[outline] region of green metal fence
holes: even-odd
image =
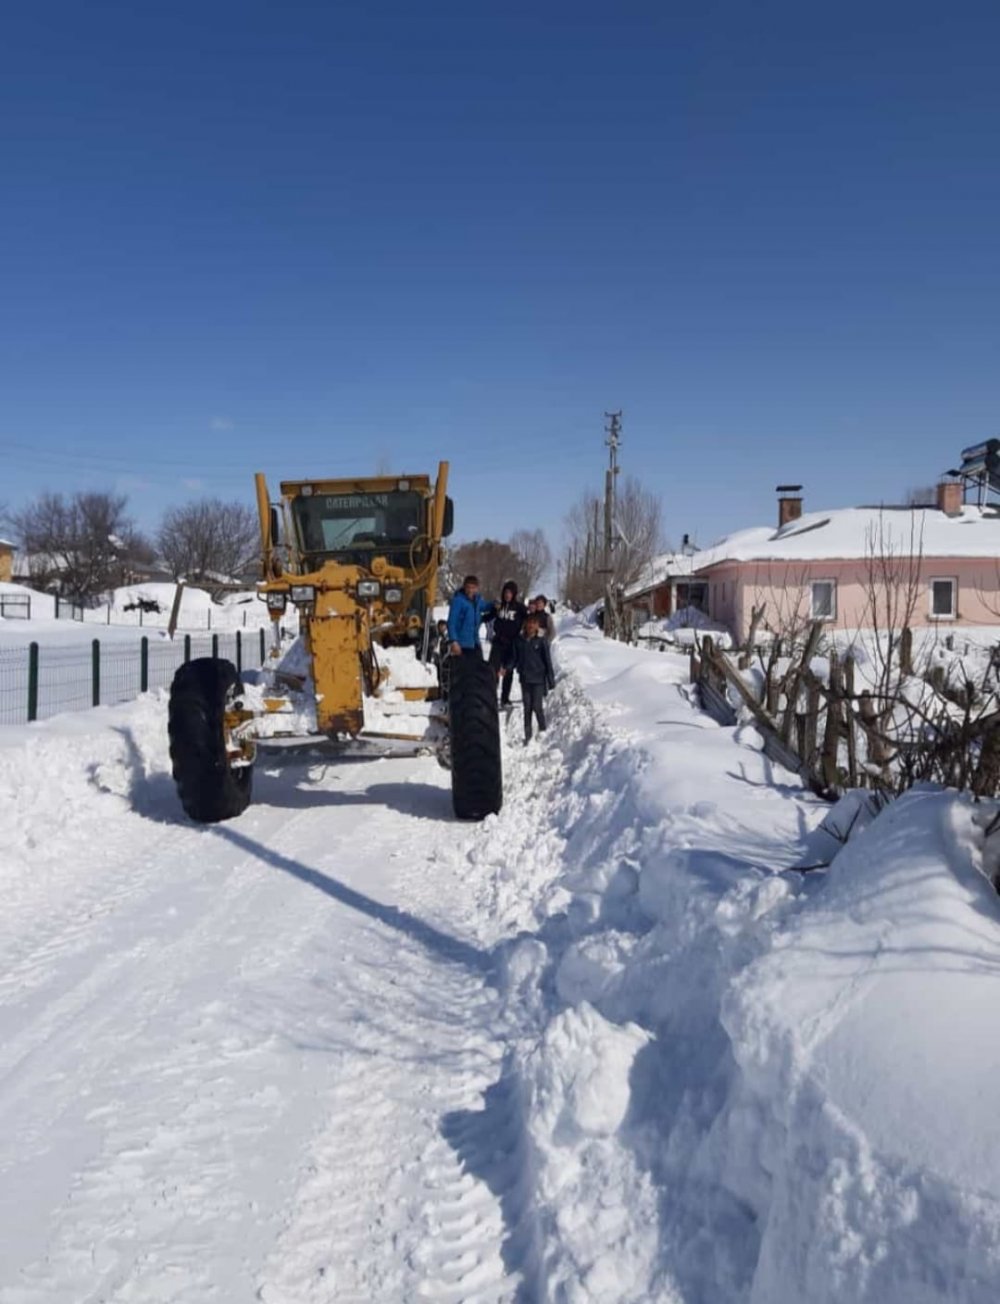
[[[262,628],[258,630],[186,635],[174,640],[145,636],[134,642],[102,639],[40,642],[0,647],[0,725],[31,723],[63,712],[132,701],[143,692],[169,686],[177,667],[194,658],[208,656],[232,660],[240,670],[261,667],[267,653],[267,632]]]

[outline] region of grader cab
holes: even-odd
[[[256,477],[263,571],[257,594],[266,603],[272,624],[271,652],[262,671],[240,675],[230,661],[208,658],[196,659],[179,668],[171,688],[169,719],[171,760],[180,801],[190,818],[215,823],[242,813],[251,799],[253,770],[259,749],[325,745],[374,747],[392,752],[407,744],[432,753],[451,771],[453,806],[459,819],[481,819],[502,805],[499,727],[494,676],[478,658],[456,658],[443,677],[433,662],[437,641],[433,614],[443,541],[452,531],[453,508],[447,493],[448,464],[441,462],[435,484],[425,475],[355,479],[307,479],[281,482],[279,500],[272,503],[263,474]],[[299,633],[290,646],[283,632],[296,616]]]

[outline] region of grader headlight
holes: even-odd
[[[314,585],[292,585],[290,591],[292,602],[304,604],[312,603],[315,601],[316,591]]]
[[[283,592],[272,592],[267,594],[266,603],[268,610],[272,612],[284,612],[287,604],[287,595]]]
[[[403,592],[401,588],[396,587],[386,588],[384,595],[384,599],[387,604],[396,604],[401,602],[403,598]]]
[[[357,593],[359,597],[366,598],[374,598],[379,596],[381,587],[379,581],[375,580],[360,580],[357,585]]]

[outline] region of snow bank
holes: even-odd
[[[55,597],[18,585],[0,585],[0,593],[31,597],[30,619],[17,618],[10,612],[4,622],[2,643],[18,645],[37,640],[42,646],[98,636],[101,640],[134,642],[143,636],[164,635],[169,623],[176,587],[173,583],[153,582],[122,587],[113,591],[108,602],[81,609],[63,605],[61,618],[56,617]],[[217,604],[208,592],[192,585],[183,588],[177,629],[182,633],[230,632],[240,629],[253,630],[271,625],[264,603],[251,591],[228,595]],[[298,611],[290,605],[282,618],[282,627],[293,636],[298,630]]]
[[[655,1189],[633,1166],[622,1163],[616,1139],[630,1106],[630,1077],[638,1052],[648,1043],[648,1035],[634,1024],[619,1026],[602,1017],[593,1007],[583,1003],[554,1015],[537,1043],[525,1051],[518,1066],[527,1131],[527,1166],[533,1177],[533,1202],[550,1230],[539,1267],[546,1298],[573,1300],[644,1300],[644,1293],[631,1294],[629,1283],[647,1281],[655,1258],[654,1238],[634,1235],[636,1218],[656,1224]]]
[[[742,1076],[725,1118],[730,1156],[743,1155],[732,1173],[767,1173],[767,1182],[746,1184],[742,1197],[761,1205],[763,1236],[751,1299],[763,1302],[789,1296],[789,1283],[808,1300],[995,1300],[1000,1279],[1000,1138],[991,1122],[1000,1070],[995,1020],[1000,994],[1000,912],[995,894],[981,871],[981,838],[973,824],[974,806],[952,793],[912,791],[851,839],[813,890],[804,893],[770,946],[726,993],[722,1014]]]
[[[756,749],[694,711],[670,661],[612,644],[580,625],[564,632],[561,661],[570,668],[551,704],[551,725],[543,745],[509,751],[506,808],[470,859],[488,872],[490,911],[521,935],[506,959],[507,1000],[523,1040],[512,1064],[522,1108],[525,1178],[537,1263],[532,1298],[583,1302],[681,1300],[761,1304],[991,1302],[1000,1290],[1000,1147],[993,1123],[1000,1054],[993,1028],[1000,991],[1000,907],[982,869],[982,839],[971,804],[953,794],[916,792],[877,816],[853,794],[831,813]],[[802,874],[791,867],[829,862],[829,870]]]
[[[686,607],[663,619],[645,622],[636,632],[640,639],[672,644],[686,649],[697,645],[703,635],[710,634],[717,645],[724,648],[732,647],[732,639],[727,627],[713,620],[698,608]]]
[[[8,582],[0,582],[0,596],[19,599],[26,598],[30,599],[30,617],[32,621],[36,619],[55,619],[55,600],[53,596],[18,583]],[[15,615],[12,610],[7,613],[7,619],[20,623],[22,618],[19,609]]]
[[[255,591],[243,591],[226,595],[217,603],[209,592],[194,585],[183,585],[177,626],[183,630],[208,629],[221,630],[268,625],[270,621],[265,605],[259,600]],[[117,588],[111,595],[111,618],[113,622],[141,622],[145,626],[166,627],[169,622],[177,587],[173,582],[149,582]],[[106,603],[93,614],[107,618],[108,608]],[[297,617],[297,609],[289,608],[285,615],[290,619]]]
[[[145,811],[149,801],[173,799],[165,715],[167,691],[146,694],[129,705],[65,714],[37,724],[0,728],[0,826],[4,833],[0,849],[0,883],[5,901],[0,937],[17,938],[22,905],[32,918],[48,901],[77,892],[76,859],[67,853],[67,846],[101,845],[107,835],[108,809]]]

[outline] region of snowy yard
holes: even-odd
[[[452,821],[447,777],[431,759],[281,758],[258,767],[254,803],[239,820],[199,829],[182,818],[169,776],[163,694],[0,733],[0,1304],[96,1301],[542,1301],[689,1304],[987,1304],[1000,1295],[1000,1146],[994,1120],[1000,1069],[1000,908],[983,870],[983,837],[974,805],[947,793],[915,792],[839,841],[858,810],[850,797],[832,812],[762,756],[753,730],[723,730],[689,704],[683,660],[607,643],[592,630],[568,629],[557,645],[563,675],[544,740],[522,750],[516,719],[505,740],[506,807],[477,827]]]

